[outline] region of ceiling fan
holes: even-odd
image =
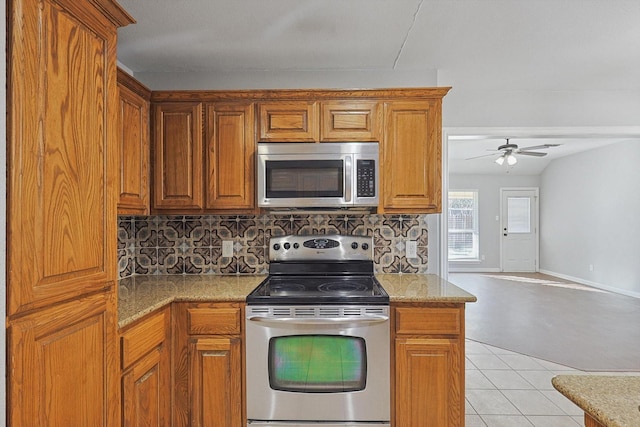
[[[501,153],[498,158],[494,161],[501,166],[505,161],[511,166],[516,164],[518,160],[515,155],[524,155],[538,157],[544,157],[549,153],[529,150],[537,150],[560,146],[562,144],[546,144],[521,148],[519,148],[517,144],[510,143],[508,138],[506,138],[506,143],[500,146],[495,150],[489,150],[492,151]],[[495,152],[494,154],[489,154],[467,158],[467,160],[491,156],[495,156]]]

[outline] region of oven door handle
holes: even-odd
[[[371,315],[371,316],[351,318],[333,318],[329,317],[325,318],[308,318],[288,317],[270,318],[272,317],[253,316],[248,318],[248,320],[254,322],[280,324],[285,323],[293,325],[326,325],[349,324],[358,324],[363,326],[387,322],[390,318],[388,316],[376,315]]]

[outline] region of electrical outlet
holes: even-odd
[[[233,251],[234,253],[233,245],[233,241],[231,240],[223,240],[222,243],[222,257],[233,257]]]
[[[406,244],[406,257],[410,259],[418,258],[417,257],[417,241],[407,241]]]

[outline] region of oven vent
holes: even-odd
[[[366,313],[366,314],[370,314],[387,315],[388,313],[388,307],[367,307],[366,309],[365,307]]]
[[[340,308],[338,307],[319,307],[318,312],[319,316],[324,317],[337,317],[341,315]]]
[[[247,308],[250,310],[251,314],[268,314],[270,310],[268,307],[249,307],[251,308]]]
[[[311,307],[295,307],[293,313],[294,317],[314,317],[316,316],[316,312],[315,308]]]
[[[289,317],[291,316],[291,312],[290,308],[281,308],[275,307],[270,310],[272,310],[271,314],[275,317]]]
[[[364,314],[363,309],[358,307],[353,308],[351,307],[345,307],[343,313],[344,316],[360,316]]]

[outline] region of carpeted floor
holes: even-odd
[[[573,283],[538,273],[507,273],[497,274],[465,273],[450,273],[448,281],[477,296],[478,302],[466,305],[466,334],[469,339],[586,371],[640,371],[640,299],[620,295]]]

